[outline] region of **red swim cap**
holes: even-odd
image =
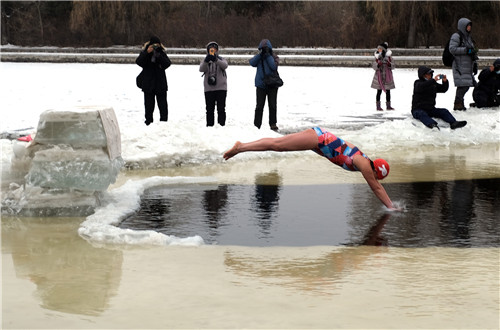
[[[377,175],[377,178],[380,180],[384,179],[389,173],[390,169],[389,164],[383,159],[377,159],[373,161],[374,165],[375,168],[374,168]]]

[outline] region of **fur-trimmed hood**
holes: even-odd
[[[375,60],[376,59],[381,59],[381,54],[377,52],[379,51],[377,49],[374,53]],[[392,56],[392,52],[389,48],[386,52],[385,57],[390,57]]]

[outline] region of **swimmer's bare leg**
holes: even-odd
[[[291,134],[276,138],[265,138],[255,141],[246,143],[236,142],[234,146],[224,154],[223,158],[227,160],[241,152],[256,151],[275,151],[279,152],[290,151],[298,151],[315,149],[318,143],[318,138],[316,133],[312,128],[301,132]]]

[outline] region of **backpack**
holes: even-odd
[[[445,67],[452,67],[452,64],[454,60],[454,57],[451,53],[449,49],[449,45],[451,40],[451,38],[449,39],[443,51],[442,57],[442,61]],[[462,37],[461,33],[458,33],[460,38],[459,46],[462,42]]]

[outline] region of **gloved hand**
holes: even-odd
[[[204,61],[207,62],[211,62],[209,61],[213,62],[217,61],[217,60],[216,56],[212,55],[208,55],[206,56]]]
[[[470,55],[475,54],[476,52],[476,50],[474,48],[468,47],[466,53]]]

